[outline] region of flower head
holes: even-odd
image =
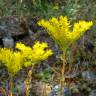
[[[14,52],[13,50],[5,48],[1,48],[0,51],[0,60],[3,64],[4,63],[7,68],[10,75],[13,76],[21,69],[22,69],[22,56],[20,52]]]
[[[71,27],[69,20],[68,22],[68,18],[65,16],[66,17],[60,16],[61,17],[57,18],[54,17],[48,20],[41,20],[38,22],[38,26],[39,25],[45,28],[49,34],[55,41],[59,46],[60,46],[61,50],[66,51],[67,48],[74,42],[78,39],[89,29],[90,29],[90,28],[93,24],[93,22],[92,21],[86,22],[88,21],[80,21],[76,23],[74,23],[73,30],[70,29],[70,25]]]
[[[49,48],[48,47],[47,43],[44,43],[36,42],[33,46],[32,48],[25,45],[21,43],[19,43],[16,45],[16,49],[17,47],[21,52],[24,58],[24,63],[25,61],[24,66],[26,67],[30,66],[41,61],[46,59],[51,55],[53,54],[52,50],[50,49],[45,50],[45,48]],[[23,45],[23,48],[20,48],[20,45],[22,47]]]

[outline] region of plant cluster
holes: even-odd
[[[62,96],[64,91],[65,81],[65,68],[67,63],[66,62],[66,53],[71,44],[75,42],[77,40],[89,29],[90,29],[90,28],[93,24],[93,22],[89,21],[90,22],[86,21],[83,20],[76,23],[74,23],[73,28],[72,30],[72,26],[70,24],[70,22],[69,22],[67,17],[59,16],[61,17],[57,18],[54,17],[48,20],[44,20],[44,19],[38,22],[38,26],[39,25],[45,28],[49,34],[53,39],[59,46],[60,48],[63,52],[62,56],[61,54],[61,59],[63,63],[61,70],[61,76],[60,85],[61,89],[60,96]]]
[[[5,65],[7,68],[10,75],[13,76],[21,69],[22,69],[23,66],[28,67],[39,62],[43,60],[46,60],[49,56],[53,54],[51,49],[46,49],[45,51],[45,47],[46,48],[49,46],[45,43],[36,42],[32,48],[25,45],[21,43],[17,43],[16,46],[16,47],[18,50],[19,51],[14,51],[10,49],[5,48],[1,48],[0,51],[0,61],[5,64]]]
[[[15,75],[24,67],[31,67],[31,70],[29,70],[28,76],[25,81],[24,83],[26,86],[26,96],[28,96],[30,92],[31,85],[31,81],[32,77],[31,78],[32,73],[32,69],[34,66],[36,64],[43,60],[45,60],[54,53],[52,51],[51,49],[48,49],[48,45],[45,43],[36,42],[32,47],[27,46],[21,43],[17,43],[16,45],[16,49],[15,51],[11,49],[4,48],[0,48],[0,61],[5,65],[7,69],[11,80],[10,83],[11,89],[10,87],[11,93],[10,91],[10,96],[12,96],[12,80]],[[82,36],[83,36],[85,32],[89,29],[90,29],[93,24],[93,22],[91,21],[86,21],[82,20],[75,23],[74,23],[73,27],[70,23],[70,22],[66,16],[61,16],[57,18],[53,17],[51,19],[47,20],[45,20],[43,19],[38,22],[38,24],[46,29],[48,33],[59,46],[61,50],[62,51],[63,51],[61,60],[63,61],[61,71],[60,78],[61,76],[60,87],[60,96],[62,96],[64,89],[65,83],[65,68],[67,63],[66,62],[66,54],[68,49],[71,45],[72,44]],[[44,78],[43,79],[44,81],[46,77],[41,73],[41,74]],[[57,8],[56,6],[55,8]],[[44,72],[46,73],[48,72]],[[49,74],[45,74],[47,75]]]
[[[30,88],[31,81],[32,69],[34,66],[34,64],[36,64],[43,60],[45,60],[54,53],[52,51],[51,49],[48,49],[48,45],[45,43],[36,42],[33,46],[32,48],[25,45],[21,43],[17,43],[16,45],[17,51],[14,51],[10,49],[6,48],[0,48],[0,60],[6,67],[7,68],[10,80],[9,85],[10,85],[10,89],[9,96],[13,96],[12,93],[13,95],[12,91],[13,87],[13,79],[16,74],[24,67],[22,66],[27,67],[32,67],[30,71],[29,69],[28,78],[26,78],[25,83],[24,81],[26,88],[26,96],[29,96]]]

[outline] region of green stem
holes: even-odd
[[[66,61],[65,57],[66,53],[64,52],[63,51],[62,63],[63,61],[61,72],[61,80],[60,84],[61,84],[60,96],[63,96],[64,90],[65,77],[65,69]]]
[[[25,81],[26,91],[26,96],[29,96],[30,92],[31,85],[32,77],[32,71],[33,67],[32,66],[28,73],[27,77]]]
[[[9,85],[10,83],[10,89],[9,96],[13,96],[12,92],[13,86],[13,78],[14,77],[10,76],[10,80]]]
[[[7,96],[6,91],[4,88],[0,87],[0,92],[1,90],[4,94],[4,96]]]

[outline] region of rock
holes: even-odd
[[[96,76],[95,75],[92,71],[90,71],[86,70],[88,71],[83,71],[82,74],[83,79],[87,80],[85,81],[90,81],[95,80]]]
[[[59,94],[60,89],[60,85],[53,85],[52,90],[49,96],[58,96]]]
[[[0,38],[1,38],[3,42],[3,46],[9,48],[13,48],[14,46],[14,41],[12,37],[15,37],[16,38],[21,35],[27,34],[28,30],[27,23],[22,19],[24,18],[20,18],[16,16],[11,16],[13,17],[9,16],[11,17],[4,17],[0,18]]]
[[[21,18],[14,16],[10,17],[4,17],[0,18],[0,38],[6,37],[7,34],[8,36],[8,34],[12,36],[16,36],[24,34],[27,32],[28,32],[28,30],[26,22]]]
[[[8,38],[6,37],[2,39],[3,41],[3,43],[4,47],[9,48],[13,48],[14,46],[14,42],[13,38]]]
[[[89,96],[96,96],[96,89],[94,90],[92,90]]]
[[[64,87],[64,91],[63,96],[70,96],[70,91],[68,87]]]

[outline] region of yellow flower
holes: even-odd
[[[34,46],[33,45],[33,49],[40,48],[42,48],[43,49],[48,47],[47,43],[44,43],[40,44],[40,42],[36,42]]]
[[[48,45],[45,43],[36,42],[34,46],[32,48],[21,43],[17,43],[16,46],[16,47],[18,50],[19,51],[14,51],[10,49],[4,48],[0,48],[0,61],[5,65],[7,69],[9,74],[11,75],[9,76],[13,76],[17,73],[18,73],[19,70],[22,69],[22,66],[28,67],[32,65],[34,65],[34,64],[46,59],[51,55],[53,54],[52,51],[53,50],[47,49],[45,51],[45,48],[48,48]]]
[[[5,48],[1,48],[0,51],[0,61],[5,64],[6,68],[7,66],[8,71],[11,76],[15,75],[22,67],[21,62],[22,64],[22,54],[21,56],[20,52],[13,52],[12,50]]]
[[[68,22],[68,18],[65,16],[66,17],[61,16],[58,18],[52,17],[52,18],[48,20],[44,20],[44,19],[39,21],[38,24],[39,25],[45,28],[49,34],[55,41],[59,46],[61,49],[61,50],[66,51],[69,46],[78,39],[89,29],[90,29],[90,28],[93,24],[93,22],[91,21],[87,22],[89,21],[83,21],[83,20],[76,23],[74,23],[73,30],[71,30],[70,25],[71,27],[69,20]]]
[[[16,48],[20,50],[24,58],[24,63],[25,61],[24,66],[27,67],[33,65],[36,63],[46,59],[51,55],[53,54],[51,49],[50,51],[46,49],[45,51],[45,48],[49,48],[48,47],[47,43],[44,43],[36,42],[33,46],[32,48],[24,45],[25,44],[19,43],[16,45]],[[22,48],[19,47],[22,46]]]
[[[27,46],[26,46],[20,42],[21,43],[17,43],[16,46],[16,48],[23,51],[23,52],[27,51],[31,51],[32,50],[31,47]]]

